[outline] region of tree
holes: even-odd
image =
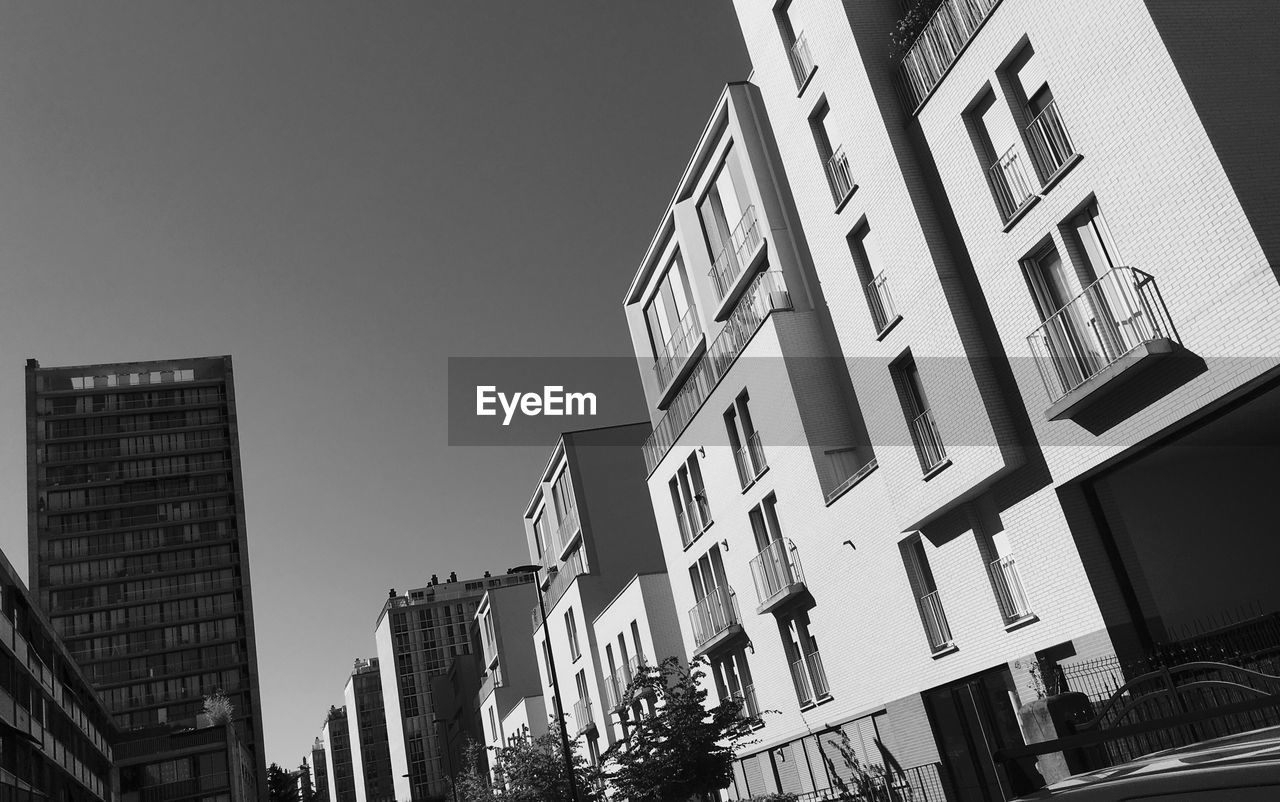
[[[463,749],[464,756],[463,760],[464,768],[455,783],[460,802],[497,802],[498,798],[491,784],[483,762],[484,747],[469,738]]]
[[[572,800],[558,723],[553,719],[546,733],[536,738],[514,740],[510,746],[496,750],[494,772],[503,802],[568,802]],[[580,802],[603,802],[604,798],[599,767],[591,766],[580,753],[577,740],[570,740],[570,757]],[[480,796],[472,802],[487,802],[491,797]]]
[[[269,802],[298,802],[298,792],[296,778],[292,773],[284,770],[276,763],[271,763],[267,769],[268,795]]]
[[[302,761],[298,768],[299,784],[299,802],[315,802],[315,792],[311,777],[311,768],[305,755]]]
[[[220,688],[212,694],[204,698],[203,713],[208,716],[214,725],[226,725],[231,723],[234,715],[234,706]]]
[[[642,666],[623,697],[627,707],[647,696],[653,699],[654,713],[629,723],[629,735],[606,753],[606,765],[612,769],[609,779],[615,795],[636,802],[682,802],[691,798],[706,799],[732,783],[735,747],[743,745],[758,720],[742,717],[743,701],[732,697],[711,708],[706,703],[708,692],[702,685],[704,660],[696,660],[687,667],[672,656],[657,666]]]

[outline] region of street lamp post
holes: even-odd
[[[449,783],[452,790],[453,802],[458,802],[458,795],[456,785],[456,779],[452,765],[449,732],[446,719],[435,718],[432,722],[439,727],[443,725],[445,736],[445,745],[444,749],[446,762],[446,767],[449,774]]]
[[[560,731],[564,763],[567,773],[572,802],[578,802],[579,798],[568,738],[563,707],[563,701],[559,686],[554,654],[550,641],[550,633],[542,590],[537,575],[544,567],[536,564],[520,566],[510,570],[515,573],[527,573],[534,574],[540,614],[543,625],[547,632],[546,643],[546,653],[555,699],[555,711]],[[558,570],[554,567],[547,567],[548,576],[554,575]]]

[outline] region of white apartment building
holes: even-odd
[[[526,542],[531,558],[540,565],[539,584],[546,613],[545,622],[536,600],[530,608],[539,675],[548,717],[555,717],[560,702],[569,738],[582,738],[583,754],[593,762],[616,740],[609,712],[602,704],[608,675],[607,655],[591,623],[636,573],[656,573],[665,570],[653,514],[644,490],[644,466],[639,446],[651,429],[645,423],[564,433],[556,444],[524,513]]]
[[[901,2],[735,2],[754,71],[750,82],[726,87],[625,296],[626,313],[655,425],[645,450],[650,489],[687,650],[710,658],[717,694],[742,696],[748,711],[775,710],[740,757],[733,796],[826,790],[842,779],[841,739],[866,763],[886,765],[922,799],[1003,799],[1035,785],[1034,768],[996,763],[991,752],[1023,743],[1016,710],[1034,695],[1029,666],[1062,671],[1093,657],[1134,657],[1230,609],[1280,610],[1264,501],[1278,476],[1276,234],[1258,223],[1275,210],[1275,157],[1249,138],[1268,114],[1230,79],[1230,66],[1194,32],[1203,27],[1218,44],[1265,9],[1258,3],[1226,3],[1221,16],[1135,0],[1064,7],[1036,0],[948,0],[902,60],[887,53]]]
[[[489,771],[493,775],[492,750],[508,747],[514,739],[538,737],[547,731],[546,707],[537,666],[530,609],[537,601],[537,589],[531,584],[494,588],[486,592],[478,606],[475,618],[480,637],[483,676],[476,700],[484,733],[483,743],[490,758]]]
[[[671,656],[687,665],[687,659],[668,574],[661,572],[635,575],[595,618],[592,624],[597,644],[603,644],[604,682],[602,701],[607,726],[613,728],[613,742],[626,738],[628,723],[654,712],[655,698],[640,698],[627,705],[627,692],[641,666],[656,666]]]

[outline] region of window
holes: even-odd
[[[630,624],[630,629],[635,649],[636,656],[643,662],[644,654],[637,620],[633,620]]]
[[[760,711],[757,702],[746,654],[744,650],[737,649],[713,661],[711,665],[713,678],[719,699],[724,700],[732,698],[742,700],[741,717],[752,719],[758,717]]]
[[[564,620],[566,628],[571,657],[575,662],[581,655],[578,639],[574,609],[570,608],[564,615]]]
[[[736,149],[731,146],[698,207],[709,255],[713,263],[712,277],[718,300],[724,298],[750,263],[761,240],[753,206],[746,189],[746,183]]]
[[[681,535],[683,544],[687,547],[695,540],[713,523],[706,494],[697,454],[693,451],[669,481],[669,490]]]
[[[779,619],[779,627],[798,700],[802,706],[816,703],[830,696],[829,690],[816,640],[810,632],[807,612],[800,611]]]
[[[734,455],[741,486],[744,491],[753,484],[768,467],[758,433],[755,429],[749,407],[749,393],[744,389],[723,416],[730,445]]]
[[[823,165],[835,203],[840,206],[850,197],[856,187],[853,181],[848,160],[842,147],[839,143],[838,134],[833,128],[829,105],[824,98],[809,119],[810,125],[820,159]]]
[[[655,361],[655,371],[660,389],[665,389],[674,377],[677,370],[692,351],[702,332],[693,296],[682,258],[677,250],[667,266],[654,294],[643,308]]]
[[[922,469],[927,474],[947,464],[945,448],[935,421],[914,359],[909,354],[892,367],[896,384]]]
[[[816,68],[803,32],[796,34],[792,14],[792,4],[787,2],[775,9],[775,16],[783,44],[786,49],[798,90],[802,90]]]
[[[558,523],[563,529],[568,521],[573,521],[568,526],[573,526],[577,521],[577,509],[567,464],[554,482],[552,488],[552,498]],[[570,536],[573,532],[561,531],[562,537]]]
[[[954,644],[933,573],[930,566],[923,539],[918,535],[904,541],[900,546],[910,585],[916,598],[919,611],[931,649],[936,653],[952,649]]]
[[[981,163],[986,167],[987,180],[1003,222],[1008,224],[1036,197],[1027,176],[1020,147],[1018,129],[1008,109],[997,103],[993,91],[988,86],[966,114],[974,144]]]
[[[878,235],[865,221],[849,236],[848,241],[860,282],[863,288],[877,336],[882,338],[901,318],[895,308],[888,286],[883,255]]]
[[[727,585],[723,564],[718,546],[712,546],[695,564],[689,567],[689,574],[695,598],[701,601],[718,588]]]
[[[1013,60],[1002,76],[1005,90],[1012,104],[1015,119],[1022,125],[1026,143],[1041,182],[1046,184],[1067,167],[1076,151],[1059,111],[1048,81],[1044,63],[1028,43]]]
[[[539,558],[543,558],[547,554],[550,549],[550,542],[548,538],[547,525],[545,519],[545,508],[538,512],[534,521],[534,534],[535,544]]]

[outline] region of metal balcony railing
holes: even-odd
[[[791,540],[783,538],[771,542],[755,557],[749,562],[759,603],[762,605],[773,596],[792,586],[804,584],[804,576],[795,545]]]
[[[848,160],[842,147],[838,147],[826,161],[826,169],[835,203],[840,204],[853,192],[854,184]]]
[[[791,662],[789,666],[798,701],[803,706],[814,703],[813,691],[808,677],[804,659],[800,658]]]
[[[573,713],[577,734],[581,734],[595,728],[596,726],[593,714],[592,700],[588,697],[583,697],[574,704]]]
[[[1135,268],[1117,267],[1102,276],[1048,319],[1027,338],[1051,401],[1058,400],[1143,343],[1159,339],[1179,340],[1153,276]]]
[[[816,67],[804,34],[802,31],[796,38],[789,49],[790,60],[796,82],[797,90],[803,86]]]
[[[887,279],[883,271],[878,274],[867,284],[866,293],[874,325],[878,334],[883,332],[896,319],[897,315],[887,283]]]
[[[702,336],[702,328],[695,308],[691,306],[677,323],[676,329],[663,347],[663,351],[655,359],[653,367],[660,390],[668,386],[685,362]]]
[[[1001,0],[943,0],[903,57],[898,70],[898,89],[906,111],[910,114],[917,110],[944,75],[986,17]]]
[[[1076,152],[1076,151],[1054,100],[1035,117],[1026,129],[1026,138],[1030,145],[1030,151],[1042,181],[1046,182],[1059,171]]]
[[[911,431],[913,440],[922,469],[926,473],[941,465],[946,459],[945,448],[935,421],[930,410],[925,409],[911,423]]]
[[[1003,557],[990,562],[988,568],[1002,614],[1006,623],[1011,623],[1031,615],[1031,609],[1013,557]]]
[[[743,686],[740,692],[732,695],[733,697],[741,701],[742,706],[739,716],[745,719],[755,719],[759,717],[760,712],[753,683]]]
[[[831,503],[844,492],[858,482],[878,466],[877,460],[873,458],[864,463],[860,463],[857,448],[852,447],[841,449],[837,449],[827,453],[833,475],[838,482],[826,495],[826,503]]]
[[[743,445],[735,452],[735,461],[741,486],[744,490],[753,483],[768,467],[758,431],[750,434]]]
[[[952,636],[940,598],[939,592],[935,590],[919,598],[918,603],[919,609],[931,649],[936,652],[951,646],[953,642]]]
[[[812,704],[825,698],[830,695],[824,668],[819,654],[816,650],[790,663],[791,674],[799,702],[802,706]]]
[[[722,585],[713,589],[692,608],[689,612],[696,647],[701,647],[717,635],[735,625],[740,624],[740,619],[732,590],[727,586]]]
[[[761,236],[754,208],[753,204],[745,210],[730,236],[729,242],[716,257],[709,273],[716,291],[717,302],[723,300],[733,286],[741,272],[750,262],[761,242]]]
[[[721,331],[673,399],[669,408],[643,445],[647,472],[652,473],[717,384],[771,312],[792,309],[791,297],[779,271],[768,271],[757,276],[740,299]]]
[[[1033,199],[1034,192],[1027,178],[1020,154],[1016,146],[1012,146],[988,168],[988,180],[1003,221],[1007,223]]]
[[[713,523],[705,493],[699,493],[694,496],[691,504],[684,510],[677,513],[677,519],[681,533],[683,546],[687,547],[693,543],[707,527]]]

